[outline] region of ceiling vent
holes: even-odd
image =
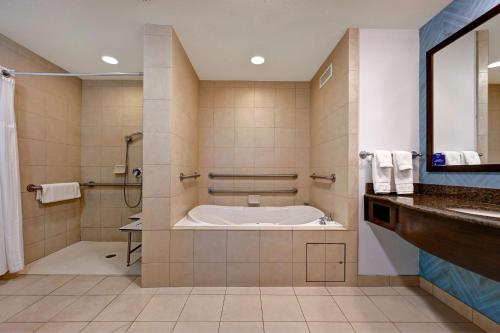
[[[328,81],[332,76],[332,64],[329,64],[329,65],[325,70],[321,76],[320,79],[319,88],[321,89]]]

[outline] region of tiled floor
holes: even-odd
[[[15,279],[0,281],[0,332],[68,332],[135,332],[148,333],[152,332],[199,333],[210,332],[233,333],[303,333],[368,332],[372,333],[413,332],[431,333],[436,332],[482,332],[477,327],[421,289],[400,287],[354,288],[341,287],[327,288],[319,287],[297,288],[286,287],[218,288],[199,287],[191,288],[139,288],[140,278],[124,276],[23,275]]]

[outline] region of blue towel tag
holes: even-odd
[[[432,156],[432,165],[435,166],[444,166],[445,164],[445,155],[441,153],[434,153]]]

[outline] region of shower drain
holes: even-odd
[[[109,254],[104,257],[106,258],[112,258],[116,256],[116,254]]]

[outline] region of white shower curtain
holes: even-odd
[[[17,272],[24,268],[23,240],[22,235],[22,216],[18,150],[15,116],[14,111],[14,78],[10,77],[8,78],[0,73],[0,275],[9,272]],[[0,67],[0,71],[5,68]]]

